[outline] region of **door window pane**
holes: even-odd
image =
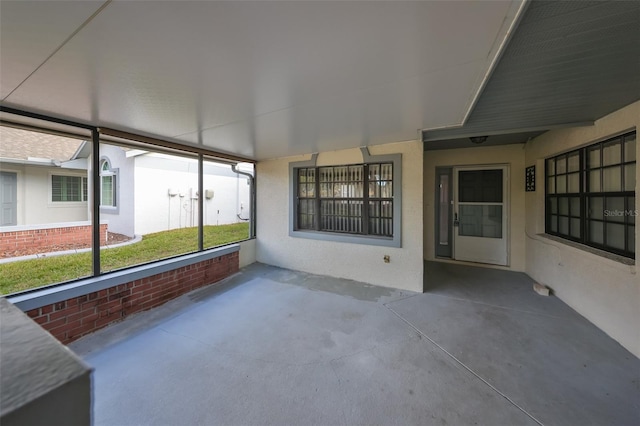
[[[635,226],[631,226],[627,228],[628,238],[628,251],[635,253]]]
[[[502,202],[503,196],[503,171],[499,169],[497,170],[486,170],[460,171],[458,176],[459,202]]]
[[[548,180],[547,192],[550,194],[555,194],[555,177],[549,177]]]
[[[493,238],[502,238],[502,206],[495,205],[483,206],[483,236]]]
[[[459,235],[464,236],[470,236],[492,238],[502,238],[502,206],[496,205],[460,205],[460,214]]]

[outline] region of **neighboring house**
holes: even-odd
[[[11,128],[2,126],[0,130],[0,172],[2,208],[0,218],[0,226],[35,225],[51,223],[85,221],[89,220],[87,196],[88,192],[87,158],[81,156],[85,142],[81,140]]]
[[[45,225],[73,222],[86,222],[91,218],[89,200],[91,144],[82,140],[12,128],[2,126],[0,130],[0,170],[2,210],[0,227]],[[196,226],[198,222],[197,200],[199,195],[197,177],[198,165],[196,160],[105,144],[100,145],[100,221],[108,223],[108,231],[131,237],[171,229]],[[249,219],[249,187],[246,177],[233,172],[228,165],[205,162],[204,195],[204,223],[210,225],[234,223]]]
[[[196,160],[140,150],[130,149],[102,143],[100,152],[101,182],[101,218],[109,220],[110,231],[130,236],[134,234],[142,235],[165,230],[196,226],[198,222],[198,165]],[[204,162],[204,190],[203,221],[205,225],[223,225],[248,220],[249,210],[249,187],[246,177],[233,172],[229,166],[210,162]]]

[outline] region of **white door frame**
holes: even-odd
[[[459,230],[459,226],[454,226],[453,231],[453,259],[456,260],[498,265],[505,266],[510,266],[510,241],[509,234],[510,212],[510,168],[508,164],[492,164],[475,165],[453,166],[453,190],[454,206],[453,207],[454,221],[455,215],[459,213],[459,200],[458,172],[461,171],[503,169],[503,200],[502,204],[503,208],[502,237],[499,241],[504,245],[504,257],[500,256],[500,258],[488,256],[486,257],[469,255],[469,253],[461,253],[461,250],[457,249],[456,244],[460,244],[460,238],[466,239],[466,243],[480,247],[486,243],[491,243],[490,238],[476,237],[466,237],[458,235]],[[497,244],[494,245],[498,251]]]

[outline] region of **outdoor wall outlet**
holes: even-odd
[[[388,255],[384,255],[383,259],[385,263],[390,263],[390,256]]]

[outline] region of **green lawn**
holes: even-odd
[[[91,267],[92,255],[89,251],[85,253],[58,256],[14,262],[0,265],[0,294],[7,294],[55,283],[63,282],[91,275]],[[101,270],[106,272],[196,251],[198,246],[197,239],[197,228],[193,227],[145,235],[141,242],[121,247],[101,250]],[[248,238],[249,230],[249,224],[245,222],[236,224],[204,227],[204,249],[219,246]]]

